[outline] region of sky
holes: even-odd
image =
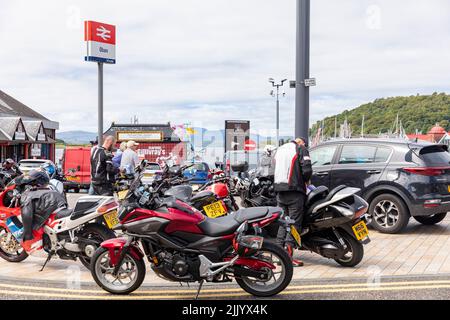
[[[226,120],[251,120],[252,131],[264,132],[275,128],[275,99],[270,96],[271,86],[267,78],[295,80],[295,44],[296,0],[265,1],[257,0],[204,0],[88,1],[42,0],[38,1],[0,0],[0,89],[51,119],[59,122],[61,131],[80,130],[96,132],[97,122],[97,67],[95,63],[83,61],[86,49],[83,37],[83,20],[93,20],[117,25],[116,65],[104,65],[104,125],[106,129],[112,121],[129,124],[132,116],[137,115],[140,123],[185,123],[210,129],[222,129]],[[450,1],[446,0],[338,0],[311,0],[311,77],[317,78],[317,86],[311,89],[311,123],[323,118],[383,97],[448,92],[450,80]],[[293,135],[295,90],[285,87],[286,96],[281,99],[280,124],[282,135]]]

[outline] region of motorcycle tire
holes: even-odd
[[[120,289],[114,288],[111,282],[108,285],[103,281],[100,278],[101,275],[97,274],[100,272],[101,268],[100,264],[102,259],[108,252],[107,248],[100,247],[95,253],[91,260],[91,268],[90,266],[91,273],[96,283],[104,290],[113,294],[123,295],[130,294],[141,286],[143,281],[144,281],[146,270],[145,264],[143,259],[136,259],[133,255],[127,254],[125,255],[125,259],[127,259],[133,263],[136,267],[136,278],[133,284],[126,288]]]
[[[270,241],[264,240],[262,247],[258,252],[267,252],[274,256],[278,257],[279,261],[277,263],[273,263],[277,266],[281,266],[284,270],[284,277],[277,285],[272,288],[270,286],[264,285],[259,288],[255,287],[255,284],[248,284],[253,280],[249,280],[245,277],[242,277],[236,274],[235,275],[235,279],[239,286],[245,291],[255,296],[260,297],[270,297],[275,295],[281,292],[288,286],[292,279],[293,273],[293,267],[291,258],[287,252],[281,247],[275,243]]]
[[[18,254],[13,254],[6,252],[0,247],[0,257],[9,262],[17,263],[22,261],[26,259],[28,256],[27,252],[24,250]],[[0,233],[3,229],[6,233],[7,231],[5,228],[1,227],[0,228]]]
[[[340,232],[341,236],[349,249],[347,253],[351,252],[351,257],[344,258],[338,259],[334,259],[336,262],[342,266],[347,267],[354,267],[359,264],[362,260],[364,255],[364,249],[363,244],[354,238],[354,237],[343,231],[344,232]]]
[[[117,237],[114,232],[103,225],[95,223],[91,223],[85,227],[78,233],[78,237],[86,238],[90,236],[95,235],[95,239],[98,240],[98,244],[97,249],[103,241]],[[82,253],[79,257],[80,262],[87,268],[89,269],[91,264],[91,258],[84,253]]]

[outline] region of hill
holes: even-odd
[[[392,130],[397,116],[402,123],[406,133],[415,133],[417,129],[420,132],[427,133],[437,122],[443,127],[450,131],[450,95],[443,93],[435,93],[431,95],[420,95],[405,97],[395,97],[378,99],[373,102],[362,105],[352,110],[347,110],[341,113],[336,116],[332,116],[324,119],[324,137],[330,137],[334,136],[335,126],[335,118],[337,118],[338,136],[339,134],[339,127],[346,119],[351,126],[353,135],[359,135],[361,131],[361,125],[363,116],[365,117],[364,128],[364,134],[372,134],[387,133]],[[311,131],[314,136],[322,122],[320,121],[313,125]]]
[[[64,132],[57,132],[57,139],[60,140],[64,141],[66,144],[79,145],[89,144],[91,140],[92,141],[96,140],[97,134],[92,132],[82,131],[68,131]]]

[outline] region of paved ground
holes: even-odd
[[[304,267],[296,268],[294,272],[294,282],[282,296],[288,299],[305,298],[314,298],[327,299],[360,297],[435,298],[443,298],[450,299],[450,218],[446,218],[443,222],[435,226],[423,226],[411,219],[411,223],[403,234],[387,235],[371,230],[371,242],[365,248],[365,258],[357,268],[342,268],[333,261],[311,253],[303,252],[297,255],[306,263]],[[39,272],[40,267],[44,261],[43,257],[30,257],[17,265],[0,260],[0,278],[17,279],[9,283],[0,279],[0,294],[13,299],[20,292],[25,292],[23,297],[35,297],[38,293],[45,298],[54,298],[73,293],[73,298],[83,293],[79,291],[56,290],[44,291],[31,289],[37,279],[63,288],[81,286],[100,294],[94,284],[89,272],[79,262],[52,260],[43,272]],[[170,299],[173,293],[189,299],[192,290],[179,292],[179,285],[169,283],[155,276],[152,272],[148,272],[143,287],[135,298],[150,292],[153,298],[159,297]],[[242,291],[235,286],[221,286],[225,291],[216,287],[207,285],[204,289],[211,290],[209,298],[242,297]],[[72,204],[78,196],[70,193],[69,200]],[[156,291],[150,289],[149,285],[162,287]],[[370,285],[374,283],[381,283],[380,287]],[[408,283],[397,284],[407,279]],[[23,284],[21,288],[16,288],[18,284]],[[392,284],[383,284],[388,280]],[[343,293],[336,296],[336,292]],[[10,290],[14,291],[11,295]]]

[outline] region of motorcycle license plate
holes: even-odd
[[[105,221],[110,229],[111,229],[121,222],[119,221],[118,216],[118,211],[116,210],[114,210],[104,215],[104,217]]]
[[[227,212],[224,207],[221,201],[218,201],[203,207],[204,210],[207,216],[211,218],[216,218],[225,215]]]
[[[116,194],[118,194],[118,199],[121,200],[125,199],[126,196],[128,192],[128,190],[124,190],[120,191]]]
[[[295,226],[293,225],[291,225],[291,234],[300,248],[301,244],[301,240],[300,235],[297,230]]]
[[[355,224],[352,228],[357,240],[361,240],[367,237],[368,237],[369,233],[368,229],[364,221],[360,221],[359,223]]]
[[[450,194],[450,185],[448,185],[448,191]]]

